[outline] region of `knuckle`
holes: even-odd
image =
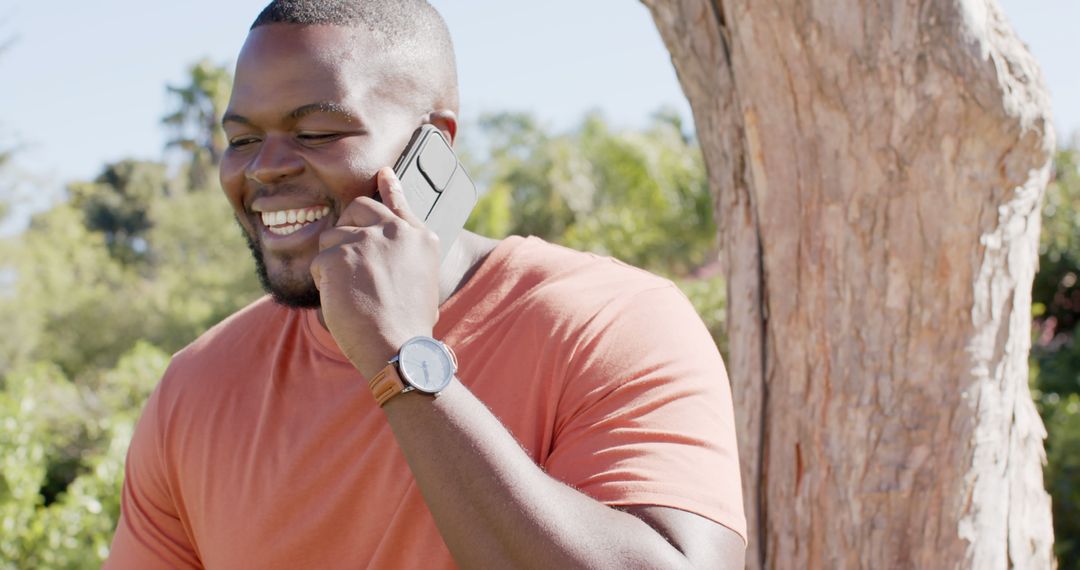
[[[394,239],[398,237],[401,233],[401,229],[400,225],[392,221],[389,221],[382,225],[382,232],[383,236],[389,239]]]
[[[426,228],[423,233],[423,237],[427,243],[434,246],[438,246],[441,241],[437,233]]]
[[[366,242],[379,239],[385,235],[385,231],[381,226],[369,226],[361,229],[359,233],[362,235],[359,241]]]

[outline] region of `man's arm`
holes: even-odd
[[[138,422],[127,454],[121,500],[121,515],[112,541],[109,557],[102,568],[108,569],[189,569],[201,568],[201,563],[176,510],[175,502],[169,492],[160,443],[160,409],[161,387],[160,384],[148,400]]]
[[[527,455],[491,412],[456,380],[436,398],[408,393],[391,399],[384,408],[391,427],[446,544],[459,565],[468,568],[743,568],[743,545],[740,536],[713,521],[676,509],[648,505],[615,510],[546,475]]]
[[[706,518],[674,508],[648,505],[625,507],[621,509],[634,515],[648,523],[652,528],[659,532],[698,568],[744,568],[746,546],[741,537],[735,532]]]
[[[465,567],[612,568],[680,568],[742,566],[741,557],[730,555],[730,543],[742,541],[724,526],[689,513],[658,507],[639,507],[629,512],[614,509],[548,476],[530,459],[498,419],[457,380],[436,398],[407,393],[392,398],[383,409],[443,538],[457,561]],[[320,292],[322,315],[329,330],[352,363],[367,378],[373,377],[409,337],[431,334],[438,312],[438,241],[410,211],[391,169],[385,169],[378,174],[378,189],[385,203],[359,197],[341,214],[337,227],[320,235],[320,252],[310,269]]]

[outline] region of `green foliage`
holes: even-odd
[[[174,111],[161,120],[172,136],[167,146],[182,150],[185,159],[184,164],[187,186],[197,190],[209,187],[216,176],[216,169],[226,145],[224,134],[219,125],[231,92],[232,78],[227,68],[204,59],[188,68],[188,84],[180,86],[168,86],[167,90],[175,102]]]
[[[1055,548],[1061,568],[1080,568],[1080,485],[1080,438],[1080,394],[1072,393],[1064,397],[1047,398],[1047,405],[1043,407],[1050,412],[1045,418],[1048,434],[1046,475],[1047,487],[1053,499],[1053,512],[1056,540]]]
[[[1052,336],[1070,331],[1077,325],[1080,318],[1080,212],[1080,153],[1075,149],[1065,149],[1056,155],[1055,179],[1048,188],[1044,203],[1043,228],[1040,243],[1040,268],[1033,285],[1033,300],[1041,322],[1051,324],[1054,329]]]
[[[136,262],[145,249],[144,234],[150,228],[149,211],[154,201],[167,193],[168,182],[164,165],[157,163],[137,161],[123,161],[109,166],[92,182],[71,183],[68,190],[71,197],[70,204],[84,213],[86,230],[102,234],[113,257],[127,264]]]
[[[1080,286],[1077,282],[1080,275],[1080,150],[1064,149],[1056,156],[1056,177],[1048,189],[1044,205],[1043,228],[1040,245],[1040,269],[1033,286],[1034,339],[1031,357],[1031,376],[1033,392],[1048,433],[1046,447],[1048,462],[1044,472],[1047,487],[1052,496],[1055,533],[1055,548],[1060,568],[1080,568],[1080,457],[1076,453],[1080,448],[1080,318]]]
[[[0,373],[28,360],[56,363],[68,375],[93,367],[108,366],[140,337],[139,322],[141,318],[131,307],[136,281],[132,270],[110,255],[105,236],[86,227],[81,213],[69,205],[62,205],[35,217],[29,229],[17,243],[7,243],[8,260],[16,277],[15,296],[0,299],[0,315],[12,315],[18,325],[19,334],[0,340]],[[107,333],[103,334],[102,323],[108,323]]]
[[[95,184],[73,184],[72,200],[36,216],[28,229],[20,238],[0,244],[0,251],[15,279],[14,295],[0,296],[0,316],[16,326],[19,334],[0,337],[0,375],[23,362],[52,362],[70,376],[109,367],[140,338],[170,351],[177,350],[201,332],[261,294],[250,257],[228,205],[219,192],[165,192],[180,183],[164,180],[162,165],[126,162],[109,166]]]
[[[147,234],[149,258],[152,269],[144,297],[147,304],[146,315],[154,315],[143,337],[170,351],[178,350],[202,332],[261,295],[262,291],[255,277],[253,262],[230,207],[220,191],[181,194],[156,203],[151,210],[152,229]]]
[[[0,568],[98,568],[106,555],[118,517],[124,458],[139,410],[168,363],[168,354],[140,342],[111,370],[82,383],[73,383],[54,365],[38,364],[7,374],[0,395],[0,543]]]
[[[681,130],[680,122],[660,113],[649,128],[638,131],[612,130],[598,114],[588,115],[579,128],[567,134],[552,135],[525,114],[503,114],[484,116],[479,123],[481,139],[487,142],[482,164],[469,168],[486,192],[470,221],[469,228],[496,238],[510,234],[533,235],[574,248],[602,253],[668,276],[681,276],[706,263],[714,254],[715,228],[700,149]]]

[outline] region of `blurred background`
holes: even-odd
[[[121,0],[58,5],[8,0],[0,3],[0,284],[0,319],[9,331],[0,338],[0,568],[96,568],[106,555],[118,512],[124,454],[142,404],[174,352],[210,326],[260,295],[246,248],[216,182],[216,162],[225,143],[215,125],[228,96],[236,53],[263,1],[158,3]],[[716,258],[711,203],[689,108],[647,9],[632,0],[526,2],[522,0],[435,1],[456,41],[462,90],[461,153],[484,196],[469,225],[485,235],[531,234],[568,246],[608,254],[671,278],[685,290],[724,351],[724,285]],[[1045,199],[1043,236],[1033,298],[1032,393],[1048,428],[1046,484],[1053,497],[1058,560],[1062,568],[1080,568],[1080,414],[1080,154],[1077,149],[1080,126],[1080,42],[1075,33],[1080,3],[1073,0],[1005,0],[1001,7],[1042,65],[1052,95],[1059,143],[1055,178]]]

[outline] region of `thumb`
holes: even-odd
[[[424,227],[423,222],[413,212],[404,193],[402,185],[392,168],[384,167],[377,174],[377,188],[383,203],[396,215],[415,227]]]

